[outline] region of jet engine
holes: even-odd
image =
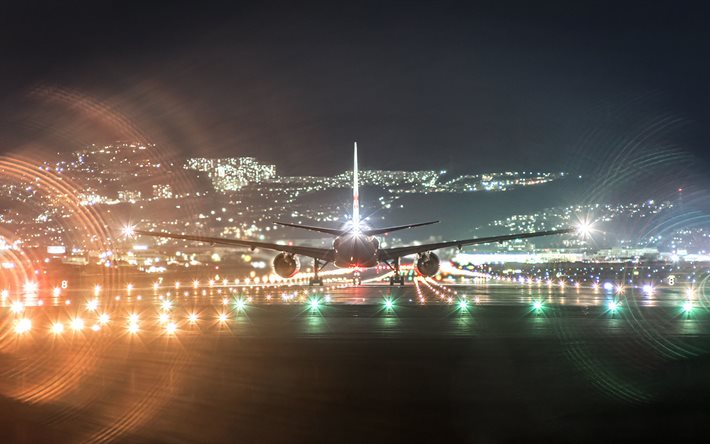
[[[440,264],[440,260],[437,255],[431,252],[426,252],[428,253],[421,254],[418,259],[416,264],[416,268],[419,274],[427,277],[436,275],[438,273]]]
[[[273,268],[276,274],[277,274],[283,278],[291,278],[299,271],[300,265],[298,258],[291,254],[285,253],[280,253],[274,258],[273,263]]]

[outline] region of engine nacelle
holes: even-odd
[[[440,264],[440,260],[436,254],[428,252],[419,256],[416,264],[416,268],[419,274],[429,277],[437,274],[439,270]]]
[[[274,272],[283,278],[291,278],[298,272],[300,268],[300,264],[298,258],[291,254],[285,253],[280,253],[274,258],[273,262],[273,266]]]

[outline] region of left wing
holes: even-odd
[[[575,227],[566,229],[543,231],[539,232],[514,234],[463,240],[427,244],[394,248],[380,249],[377,257],[381,261],[389,260],[412,254],[421,253],[448,247],[455,247],[460,248],[467,245],[484,244],[488,243],[501,242],[509,240],[555,235],[568,233],[576,231]]]
[[[241,247],[245,247],[253,249],[257,248],[302,255],[326,261],[332,261],[334,257],[334,250],[330,249],[312,247],[285,245],[247,240],[200,236],[194,235],[181,235],[162,232],[157,232],[138,230],[133,230],[134,234],[149,236],[201,242],[213,244],[227,245]]]

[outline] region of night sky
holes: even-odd
[[[71,150],[88,143],[143,138],[181,155],[252,155],[277,164],[281,172],[295,174],[338,172],[349,167],[352,140],[358,140],[364,168],[441,169],[464,171],[539,168],[594,172],[594,163],[641,135],[642,144],[675,148],[704,166],[710,159],[707,141],[710,134],[710,33],[707,26],[710,16],[703,2],[557,2],[544,4],[493,2],[286,3],[258,2],[243,5],[197,2],[193,5],[150,2],[91,2],[69,6],[22,2],[3,6],[0,16],[0,82],[0,153]]]

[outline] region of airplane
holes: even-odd
[[[321,248],[305,246],[286,245],[257,241],[167,233],[130,229],[125,231],[130,234],[194,241],[206,243],[254,249],[265,249],[280,252],[273,260],[273,270],[283,278],[293,277],[300,269],[299,255],[314,259],[313,276],[310,280],[310,285],[323,285],[319,272],[330,263],[339,268],[372,268],[384,263],[394,272],[389,282],[391,286],[397,284],[404,286],[404,277],[400,271],[400,259],[405,256],[417,254],[416,269],[419,274],[427,277],[437,275],[441,259],[433,252],[440,249],[455,247],[461,250],[463,246],[501,242],[511,240],[563,234],[577,231],[573,228],[525,233],[521,233],[389,248],[382,248],[376,236],[397,231],[434,224],[440,221],[423,222],[380,228],[371,228],[360,220],[357,143],[354,143],[352,220],[340,229],[281,222],[275,222],[283,226],[308,230],[335,236],[331,248]],[[355,273],[354,284],[360,284],[359,273]]]

